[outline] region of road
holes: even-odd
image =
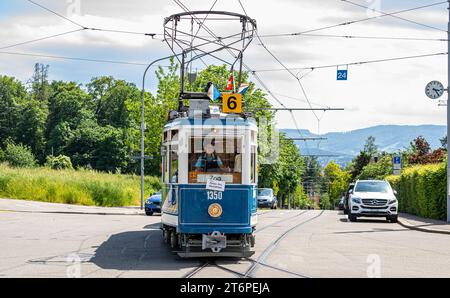
[[[397,224],[391,224],[381,220],[362,220],[351,224],[340,211],[285,211],[279,210],[264,212],[260,215],[257,233],[256,253],[251,259],[229,260],[183,260],[172,254],[162,242],[158,216],[148,217],[141,215],[91,215],[56,213],[0,211],[0,277],[190,277],[194,278],[209,277],[396,277],[450,277],[450,235],[432,234],[409,230]]]

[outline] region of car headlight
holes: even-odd
[[[397,199],[392,199],[394,200],[390,200],[389,203],[390,204],[392,204],[397,203]]]
[[[353,202],[357,204],[361,204],[361,199],[359,198],[352,198],[352,202]]]

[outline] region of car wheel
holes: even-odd
[[[388,216],[388,220],[392,223],[397,223],[398,221],[398,215],[395,216],[389,217]]]
[[[169,231],[167,229],[163,229],[163,239],[164,243],[168,244],[169,242]]]
[[[350,221],[351,222],[356,222],[357,221],[357,217],[356,216],[351,214],[352,213],[348,213],[348,218]]]
[[[152,216],[154,213],[150,211],[148,212],[146,212],[147,217],[148,216]]]
[[[170,246],[173,250],[174,249],[177,247],[178,243],[178,239],[177,235],[175,231],[171,231],[170,234]]]

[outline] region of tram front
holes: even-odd
[[[164,155],[163,164],[164,201],[162,218],[164,237],[178,253],[181,257],[202,257],[215,256],[248,257],[253,254],[252,248],[255,243],[253,232],[257,221],[257,204],[256,200],[257,174],[257,126],[254,119],[233,115],[226,116],[222,114],[214,118],[204,119],[178,118],[168,123],[164,129],[163,151]]]

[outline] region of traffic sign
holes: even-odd
[[[222,112],[225,113],[242,113],[242,95],[240,94],[226,94],[226,93],[222,95],[223,100],[222,107]]]
[[[399,175],[401,171],[402,167],[402,157],[399,155],[395,155],[393,158],[393,167],[394,173],[395,175]]]
[[[338,68],[337,73],[337,80],[340,81],[346,81],[348,78],[348,71],[347,69],[343,70],[339,70]]]

